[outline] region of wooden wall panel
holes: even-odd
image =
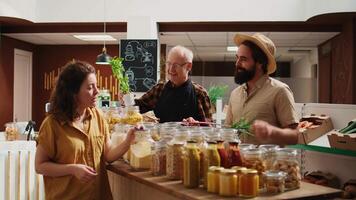
[[[4,36],[0,36],[0,90],[1,94],[0,107],[0,130],[4,130],[4,124],[8,122],[13,121],[13,98],[14,92],[13,94],[14,86],[14,50],[15,48],[32,52],[35,52],[35,46],[29,43],[24,42]]]
[[[95,70],[100,70],[100,74],[104,77],[108,77],[113,74],[109,65],[96,65],[95,62],[97,55],[100,54],[103,46],[101,45],[43,45],[37,47],[36,58],[36,65],[34,65],[33,90],[33,112],[33,118],[36,122],[38,124],[37,129],[43,120],[45,116],[45,104],[49,101],[51,90],[44,90],[44,74],[52,72],[52,76],[58,76],[58,69],[63,66],[68,62],[74,59],[79,60],[85,61],[93,65],[97,69]],[[113,57],[119,55],[119,49],[118,45],[106,45],[108,54]],[[104,78],[102,79],[104,86]]]
[[[332,85],[331,78],[331,52],[328,52],[322,53],[322,48],[319,48],[318,52],[319,52],[318,56],[319,56],[319,75],[318,79],[319,89],[319,103],[330,103],[331,101],[331,83]]]

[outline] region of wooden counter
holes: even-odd
[[[233,199],[244,199],[242,198],[227,198],[212,194],[207,192],[201,188],[197,189],[188,189],[184,187],[181,181],[172,181],[164,176],[152,176],[150,171],[140,171],[142,172],[135,171],[128,165],[122,161],[119,161],[107,166],[111,189],[115,200],[179,200],[191,200],[212,199],[216,200]],[[338,196],[341,192],[341,190],[321,186],[304,182],[302,182],[300,189],[289,191],[278,195],[270,196],[262,195],[253,199],[260,200],[293,199],[324,199]]]

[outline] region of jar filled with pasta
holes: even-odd
[[[169,179],[176,180],[180,180],[182,179],[183,169],[182,156],[183,148],[186,142],[187,141],[183,139],[186,138],[189,133],[190,132],[186,130],[184,131],[180,131],[178,132],[175,128],[170,130],[174,130],[172,138],[167,144],[166,166],[166,174]]]

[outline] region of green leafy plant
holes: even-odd
[[[129,80],[127,76],[125,74],[125,70],[123,64],[122,65],[123,58],[118,57],[114,57],[109,63],[110,63],[114,77],[119,80],[119,88],[121,93],[124,94],[128,94],[130,91],[129,84]]]
[[[231,128],[233,128],[237,129],[240,134],[246,134],[251,136],[255,136],[254,135],[250,133],[251,124],[245,119],[243,118],[242,117],[239,121],[232,124]]]
[[[215,85],[211,86],[208,90],[208,94],[211,101],[215,106],[216,104],[217,99],[222,98],[225,94],[227,92],[228,86],[226,85]]]

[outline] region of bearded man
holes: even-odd
[[[230,126],[243,118],[252,124],[256,120],[262,120],[273,126],[281,128],[296,128],[298,122],[295,111],[293,94],[288,85],[268,76],[276,70],[276,62],[274,56],[276,47],[273,42],[267,37],[262,34],[257,33],[251,36],[242,34],[238,34],[234,37],[234,41],[238,47],[236,57],[235,82],[240,85],[232,91],[230,98],[226,116],[225,125]],[[262,143],[264,142],[251,136],[244,135],[243,142],[250,143]],[[290,144],[295,142],[286,142]]]

